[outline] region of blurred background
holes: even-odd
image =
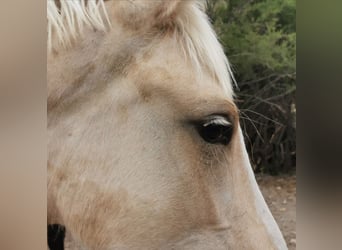
[[[283,124],[282,131],[298,131],[297,138],[298,168],[293,164],[284,164],[280,157],[276,157],[276,152],[283,152],[287,158],[292,151],[281,151],[281,144],[294,146],[295,136],[276,134],[281,143],[270,144],[268,135],[262,136],[264,143],[256,147],[257,139],[252,137],[256,130],[248,118],[240,120],[242,125],[250,128],[249,137],[246,142],[250,152],[253,144],[254,158],[251,153],[251,160],[257,173],[257,179],[291,249],[295,249],[296,238],[298,249],[308,250],[341,249],[342,221],[342,187],[341,183],[342,125],[341,106],[342,80],[342,1],[331,1],[305,0],[295,3],[291,1],[244,1],[218,1],[208,0],[210,16],[234,68],[234,72],[239,84],[240,90],[235,90],[240,109],[257,110],[250,106],[246,106],[248,99],[242,96],[246,92],[255,103],[257,97],[267,99],[280,93],[283,97],[266,101],[282,105],[288,113],[293,103],[292,113],[287,114],[289,120],[282,122],[285,117],[281,111],[270,113],[278,116],[277,120],[271,117],[269,111],[277,108],[264,106],[265,113],[257,112]],[[21,249],[46,249],[46,1],[3,1],[0,10],[0,30],[2,35],[0,45],[0,92],[1,96],[0,115],[0,194],[1,198],[0,217],[2,228],[0,236],[0,249],[14,250]],[[295,50],[295,16],[297,7],[297,63],[299,87],[298,93],[294,84],[296,76],[278,79],[274,77],[262,80],[245,73],[247,67],[253,74],[266,77],[273,74],[283,75],[295,73]],[[297,235],[292,221],[295,217],[295,189],[287,188],[296,182],[295,173],[299,180],[298,184],[300,201],[298,205]],[[276,127],[264,119],[261,125],[253,121],[261,134],[266,128],[271,129],[270,136]],[[261,160],[257,161],[256,150],[267,150],[263,145],[270,145],[275,148],[274,152],[261,155]],[[259,114],[252,117],[252,112],[241,111],[253,120],[263,119]],[[295,120],[296,104],[300,107],[297,121]],[[294,91],[287,95],[282,95],[293,86]],[[261,161],[267,162],[266,156],[271,158],[269,164],[262,164]],[[283,43],[275,43],[281,36]],[[290,159],[297,158],[295,153]],[[253,82],[243,85],[248,80]],[[293,100],[296,93],[297,101]],[[4,123],[10,125],[4,128]],[[287,199],[281,200],[282,195]]]
[[[265,198],[286,239],[289,249],[296,249],[296,101],[295,97],[296,93],[296,4],[295,0],[208,0],[208,14],[223,46],[232,67],[237,84],[235,89],[236,97],[236,102],[240,110],[240,120],[250,158],[258,183]]]

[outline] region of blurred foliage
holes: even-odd
[[[208,0],[208,14],[230,61],[239,87],[236,91],[237,103],[241,112],[241,124],[245,135],[247,148],[250,154],[252,164],[256,172],[264,172],[275,174],[293,171],[295,167],[296,152],[296,126],[295,122],[296,110],[295,100],[296,84],[296,5],[295,0]]]

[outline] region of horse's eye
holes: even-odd
[[[212,115],[197,123],[197,129],[200,136],[207,142],[213,144],[220,144],[227,145],[230,141],[232,136],[233,130],[233,126],[231,122],[226,117],[219,115]]]

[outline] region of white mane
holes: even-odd
[[[210,73],[216,78],[225,91],[229,96],[233,94],[231,78],[236,85],[236,82],[233,75],[227,58],[220,43],[219,43],[215,33],[211,26],[209,21],[205,13],[205,8],[204,1],[198,0],[193,4],[189,4],[183,9],[183,13],[178,17],[177,23],[181,33],[181,36],[184,37],[184,46],[186,53],[194,63],[197,68],[200,68],[200,65],[204,65],[208,68]]]
[[[184,8],[180,10],[180,12],[175,21],[179,32],[179,37],[183,40],[182,44],[185,53],[190,59],[198,70],[203,64],[215,78],[216,78],[227,94],[232,95],[233,93],[231,79],[235,82],[229,63],[219,42],[204,12],[204,4],[202,0],[198,0],[189,4],[183,4]],[[48,35],[48,48],[50,52],[54,43],[67,45],[80,34],[85,26],[92,27],[99,30],[106,30],[106,27],[110,26],[110,22],[108,18],[103,0],[60,0],[60,6],[57,6],[54,0],[48,0],[47,5]]]
[[[60,6],[57,6],[55,0],[47,0],[47,10],[48,32],[48,49],[51,51],[53,43],[68,45],[72,39],[75,39],[78,34],[82,33],[85,26],[91,26],[98,30],[106,30],[106,22],[108,26],[110,24],[104,4],[104,0],[65,0],[59,1]],[[58,40],[53,42],[53,39]]]

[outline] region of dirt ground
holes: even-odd
[[[288,246],[290,250],[296,249],[296,176],[279,176],[257,175],[256,178],[264,197],[284,236]]]

